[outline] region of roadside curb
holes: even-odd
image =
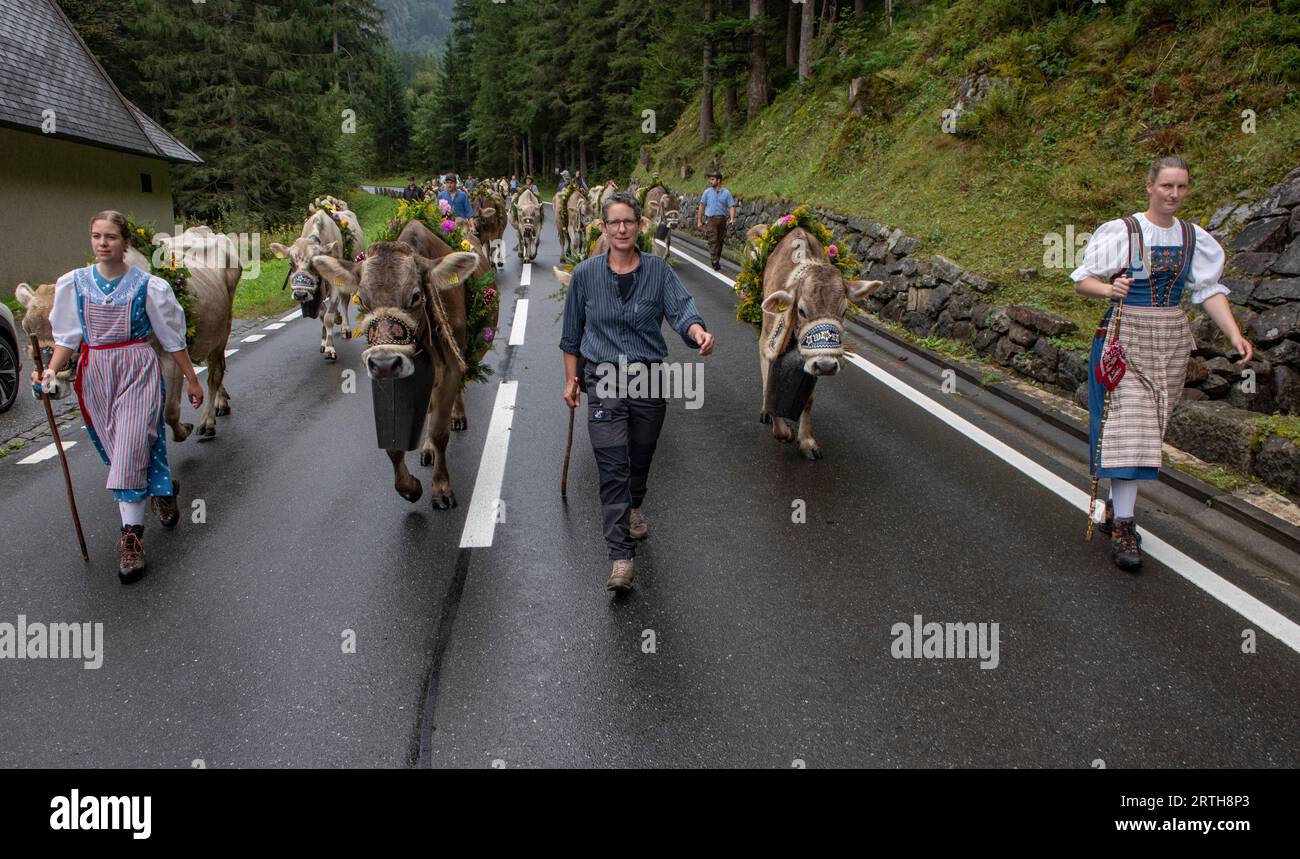
[[[1056,428],[1086,442],[1088,438],[1088,428],[1069,416],[1046,407],[1039,401],[1023,394],[1013,387],[996,383],[985,385],[980,377],[965,366],[938,353],[912,343],[884,327],[865,319],[861,313],[847,321],[858,327],[955,374],[967,382],[987,391]],[[1168,466],[1161,466],[1159,480],[1201,503],[1221,511],[1260,534],[1296,552],[1300,552],[1300,528],[1235,496],[1224,493],[1214,486]],[[698,252],[707,252],[707,247],[692,236],[675,231],[673,239]],[[732,277],[739,273],[740,267],[725,257],[720,261],[724,272]]]

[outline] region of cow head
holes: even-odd
[[[480,202],[475,202],[475,212],[473,220],[475,233],[477,236],[492,235],[500,228],[499,209],[495,206]]]
[[[675,194],[666,191],[660,198],[660,223],[672,229],[677,228],[681,218],[679,197]]]
[[[576,193],[571,196],[569,205],[570,225],[576,226],[579,236],[585,236],[588,228],[593,219],[594,210],[589,199],[584,194]]]
[[[322,246],[319,236],[313,235],[301,237],[287,247],[279,243],[272,243],[271,249],[277,258],[291,260],[291,268],[286,282],[292,292],[293,301],[306,302],[316,297],[320,289],[320,276],[317,266],[317,261],[322,258],[332,258],[338,249],[338,243],[333,240]]]
[[[369,377],[376,379],[406,378],[414,372],[414,357],[417,350],[431,348],[434,338],[443,335],[432,330],[430,324],[437,325],[437,315],[428,304],[437,293],[464,288],[464,281],[475,271],[481,259],[478,253],[454,252],[434,261],[417,254],[406,242],[375,242],[367,248],[365,259],[359,263],[321,256],[316,263],[324,277],[342,291],[355,293],[366,320],[364,330],[368,345],[362,354]]]
[[[783,288],[768,294],[761,305],[765,313],[792,313],[791,328],[804,362],[803,371],[816,376],[829,376],[838,372],[843,354],[843,319],[848,309],[849,299],[860,300],[884,285],[879,281],[846,281],[840,271],[828,261],[803,259],[790,273]]]
[[[20,283],[15,290],[15,296],[25,310],[21,325],[25,334],[36,336],[43,346],[52,348],[53,342],[52,327],[50,321],[50,314],[53,306],[55,291],[55,284],[43,284],[33,289],[28,283]],[[27,343],[28,357],[34,360],[30,343]]]

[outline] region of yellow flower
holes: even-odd
[[[355,327],[353,333],[353,337],[358,338],[362,336],[362,329],[359,327]]]
[[[354,293],[351,300],[353,304],[359,305],[360,303],[359,295]]]
[[[472,247],[468,240],[462,240],[460,246],[463,251],[471,251]]]
[[[145,233],[144,229],[140,227],[139,226],[136,230],[136,234],[143,236]]]

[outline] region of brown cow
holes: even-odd
[[[666,258],[670,254],[671,244],[671,231],[677,227],[680,220],[680,202],[677,196],[662,186],[655,186],[648,191],[643,209],[656,238],[662,238],[665,244],[662,254],[657,243],[652,246],[655,254]],[[662,226],[663,236],[658,235]]]
[[[544,208],[541,204],[540,198],[530,187],[518,193],[511,210],[511,225],[515,228],[518,237],[517,252],[521,260],[531,263],[536,257],[540,240],[540,233],[544,218]]]
[[[435,382],[428,405],[421,451],[431,457],[433,468],[430,485],[433,509],[445,510],[457,506],[445,458],[453,408],[462,386],[467,335],[464,281],[480,266],[484,258],[478,253],[454,252],[417,221],[412,220],[395,242],[378,242],[372,245],[361,263],[321,255],[314,261],[322,275],[340,290],[356,294],[366,311],[368,348],[361,354],[371,378],[404,378],[414,372],[413,356],[423,350],[433,363]],[[413,503],[422,497],[421,483],[408,471],[403,450],[386,450],[394,469],[394,486],[399,495]],[[432,242],[438,242],[447,250],[436,258],[431,254]],[[414,236],[421,247],[418,251],[407,239]]]
[[[769,371],[772,363],[790,348],[798,348],[803,359],[803,371],[818,377],[834,375],[839,370],[843,356],[843,321],[850,299],[859,300],[883,286],[881,281],[847,281],[827,256],[820,242],[805,229],[796,226],[770,252],[764,271],[762,308],[764,312],[759,348],[763,393],[759,421],[771,424],[774,437],[781,442],[790,442],[796,436],[784,418],[768,414],[767,405]],[[812,433],[811,411],[814,399],[810,395],[800,415],[798,430],[799,445],[804,456],[812,461],[823,457]]]
[[[493,191],[486,194],[476,194],[473,200],[473,232],[490,256],[497,261],[498,268],[504,268],[504,257],[497,255],[501,253],[496,244],[504,237],[506,222],[506,202]]]

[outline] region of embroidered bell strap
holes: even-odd
[[[842,336],[840,327],[832,321],[818,321],[808,326],[800,339],[799,346],[800,350],[827,350],[842,351]]]

